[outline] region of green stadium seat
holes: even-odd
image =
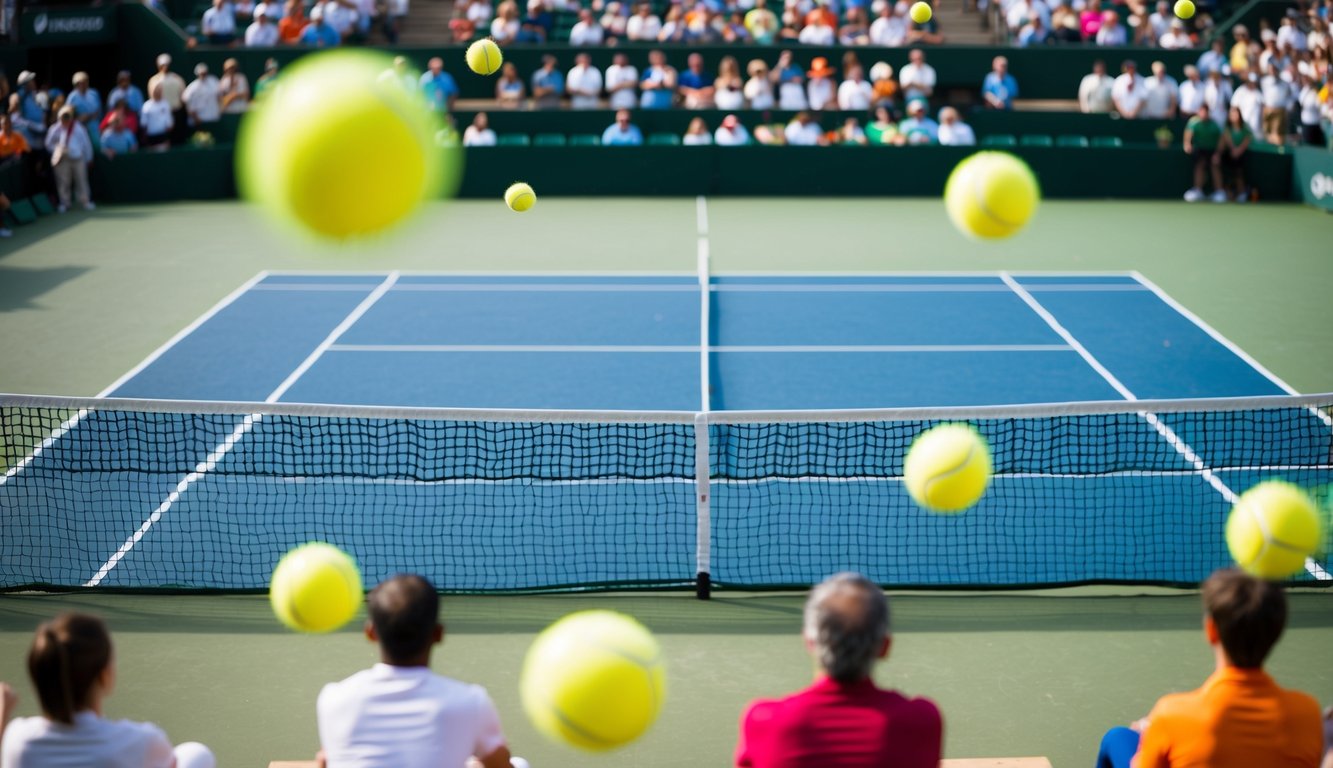
[[[47,195],[43,194],[39,194],[29,198],[38,215],[42,216],[47,215],[51,215],[55,213],[55,209]]]
[[[1017,140],[1015,136],[1007,134],[993,134],[982,137],[981,146],[994,147],[1012,147],[1017,145]]]
[[[1121,138],[1116,136],[1099,136],[1091,138],[1091,147],[1108,148],[1116,148],[1124,146]]]
[[[536,146],[565,146],[568,140],[564,134],[550,133],[541,133],[533,137],[533,144]]]
[[[601,146],[601,141],[600,136],[593,134],[576,134],[569,137],[569,146]]]
[[[1019,145],[1027,147],[1048,147],[1053,146],[1053,140],[1051,136],[1047,135],[1025,135],[1020,138]]]
[[[647,144],[654,146],[679,146],[681,143],[681,138],[675,134],[665,133],[653,133],[648,136]]]
[[[9,212],[17,224],[29,224],[35,222],[37,218],[37,213],[32,204],[28,199],[12,200]]]
[[[1056,146],[1063,147],[1089,147],[1089,141],[1087,137],[1079,135],[1063,135],[1056,138]]]
[[[497,146],[528,146],[531,142],[530,138],[527,134],[509,133],[498,135],[497,142]]]

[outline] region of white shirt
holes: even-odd
[[[494,15],[492,6],[486,2],[478,2],[469,4],[466,11],[466,18],[477,26],[481,26],[490,22]]]
[[[209,74],[192,81],[186,88],[183,94],[183,100],[188,111],[192,113],[198,122],[213,122],[220,119],[221,110],[220,105],[219,82],[217,78]]]
[[[831,78],[811,78],[807,84],[808,103],[810,109],[821,110],[831,105],[836,107],[836,92],[834,82]]]
[[[1231,101],[1231,106],[1239,107],[1242,118],[1256,135],[1262,135],[1262,95],[1260,89],[1243,86],[1234,92]]]
[[[799,146],[813,146],[818,144],[823,132],[819,125],[813,121],[804,125],[797,121],[793,121],[784,128],[784,136],[788,145]]]
[[[484,688],[441,676],[424,667],[396,667],[381,663],[323,688],[317,700],[317,719],[321,745],[326,754],[329,768],[459,768],[471,757],[488,755],[506,744],[495,707]]]
[[[122,720],[105,720],[89,710],[75,713],[72,725],[59,724],[42,717],[15,718],[7,727],[0,753],[0,765],[4,768],[170,768],[175,760],[172,746],[163,731],[154,724]]]
[[[744,108],[744,97],[741,89],[725,85],[715,81],[714,101],[716,109],[728,111],[736,110]]]
[[[707,133],[699,134],[690,134],[688,133],[683,136],[682,143],[685,146],[692,146],[711,145],[713,141],[711,136]]]
[[[151,136],[159,136],[170,131],[174,122],[172,111],[166,100],[150,100],[145,102],[140,114],[141,126],[145,134]]]
[[[600,107],[600,94],[602,89],[603,79],[601,72],[595,66],[575,66],[568,73],[566,79],[566,92],[571,96],[571,107],[578,109],[594,109]]]
[[[1307,35],[1297,27],[1293,25],[1284,25],[1279,27],[1277,34],[1277,46],[1280,50],[1284,50],[1287,45],[1291,46],[1294,51],[1303,51],[1307,50]]]
[[[975,146],[976,140],[973,129],[965,123],[959,121],[951,124],[941,123],[939,129],[939,141],[940,145],[959,146]]]
[[[903,90],[904,100],[920,97],[928,97],[936,84],[937,80],[936,71],[928,64],[923,64],[919,67],[912,63],[903,66],[899,72],[899,81]]]
[[[1121,46],[1126,44],[1127,40],[1127,34],[1126,27],[1121,24],[1115,24],[1114,26],[1102,25],[1099,29],[1095,37],[1095,43],[1099,46]]]
[[[600,25],[595,22],[589,23],[581,20],[573,26],[570,33],[569,44],[576,46],[593,46],[600,45],[603,41],[604,31]]]
[[[779,109],[793,111],[803,110],[808,108],[807,94],[805,89],[801,84],[793,82],[785,82],[778,85],[778,97]],[[754,106],[752,102],[752,108],[759,108]]]
[[[775,103],[772,86],[767,79],[752,77],[746,81],[743,87],[743,94],[750,104],[750,108],[759,110],[772,109]]]
[[[202,31],[206,34],[234,34],[236,30],[234,11],[230,5],[224,3],[221,9],[212,6],[204,12],[202,18]]]
[[[1265,75],[1261,79],[1260,90],[1261,88],[1263,106],[1273,108],[1289,108],[1295,99],[1292,86],[1284,79],[1270,75]]]
[[[491,23],[491,35],[497,43],[510,42],[515,38],[521,26],[517,19],[509,20],[497,16]]]
[[[1139,112],[1146,97],[1144,86],[1144,79],[1136,74],[1132,76],[1126,72],[1115,79],[1112,91],[1113,100],[1118,110],[1125,112]]]
[[[1085,76],[1081,82],[1079,90],[1079,102],[1085,113],[1104,113],[1112,111],[1114,107],[1112,94],[1114,81],[1110,76],[1104,74],[1099,76],[1094,73]]]
[[[873,86],[865,80],[857,81],[848,80],[841,83],[838,89],[837,100],[840,109],[850,111],[865,111],[869,109],[873,94]]]
[[[1205,88],[1205,82],[1187,79],[1179,85],[1179,110],[1184,115],[1195,115],[1204,102]]]
[[[1160,79],[1154,75],[1145,79],[1143,85],[1145,104],[1139,116],[1156,119],[1167,118],[1172,102],[1178,102],[1178,85],[1173,77],[1167,76]]]
[[[740,146],[750,143],[750,136],[748,130],[742,125],[738,123],[734,130],[730,130],[724,126],[720,126],[714,133],[714,141],[716,145],[723,146]]]
[[[1171,30],[1159,38],[1159,47],[1169,50],[1190,48],[1193,44],[1188,34],[1183,30]]]
[[[646,17],[636,14],[627,21],[626,28],[626,36],[631,40],[639,40],[656,41],[661,30],[661,22],[656,16],[650,15]]]
[[[638,103],[636,92],[636,86],[638,82],[638,71],[633,65],[622,66],[612,64],[605,72],[605,85],[609,93],[609,108],[614,109],[634,109]],[[632,87],[615,90],[611,90],[613,87],[627,83]]]
[[[798,40],[801,44],[823,46],[833,46],[836,40],[836,35],[832,26],[811,24],[803,28],[798,35]]]
[[[324,4],[325,12],[325,22],[334,28],[342,35],[346,36],[357,22],[358,16],[357,11],[344,5],[340,2],[329,1]]]
[[[492,129],[488,128],[481,130],[470,124],[464,131],[462,142],[464,146],[495,146],[497,142],[497,135]]]
[[[870,25],[869,34],[871,43],[878,46],[899,47],[905,42],[908,29],[907,23],[902,17],[896,16],[884,17],[880,16]]]
[[[1320,102],[1317,88],[1307,85],[1302,88],[1298,100],[1300,107],[1300,120],[1303,125],[1316,125],[1320,123]]]
[[[93,159],[93,150],[89,134],[82,124],[76,120],[71,122],[68,129],[58,121],[48,129],[45,139],[46,150],[53,151],[60,145],[65,144],[64,154],[67,159],[87,161]]]
[[[253,22],[247,29],[245,35],[245,46],[250,47],[269,47],[278,45],[279,33],[276,24]]]

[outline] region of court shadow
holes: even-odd
[[[0,312],[4,312],[38,307],[37,299],[52,290],[69,281],[82,276],[91,269],[86,267],[25,268],[0,266]]]

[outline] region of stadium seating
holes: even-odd
[[[1015,136],[1006,134],[991,134],[983,137],[980,143],[984,147],[1013,147],[1017,145],[1017,140]]]
[[[1123,147],[1123,141],[1118,137],[1114,136],[1099,136],[1091,138],[1091,147],[1104,148],[1108,148]]]
[[[1052,137],[1048,135],[1025,135],[1020,138],[1019,143],[1021,146],[1032,147],[1049,147],[1054,145]]]
[[[1085,148],[1089,146],[1089,141],[1086,136],[1076,135],[1061,135],[1056,140],[1056,146],[1063,147]]]
[[[673,146],[680,145],[682,142],[680,137],[674,134],[664,133],[655,133],[648,136],[647,143],[654,146]]]
[[[533,146],[564,146],[568,143],[565,135],[556,133],[539,133],[533,139]]]
[[[526,134],[506,133],[498,136],[497,143],[500,146],[527,146],[531,144],[531,138]]]

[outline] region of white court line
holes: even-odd
[[[209,472],[265,417],[261,414],[251,414],[244,417],[239,425],[177,484],[173,490],[153,511],[135,532],[131,534],[83,586],[97,587],[106,577],[192,485]],[[316,361],[386,293],[398,279],[398,272],[393,272],[370,294],[361,301],[263,402],[275,403],[314,365]]]
[[[1074,348],[1061,344],[990,345],[720,345],[706,347],[691,345],[458,345],[411,344],[392,345],[348,344],[331,346],[328,351],[335,352],[380,353],[536,353],[548,352],[571,353],[694,353],[706,350],[710,353],[959,353],[1020,352],[1071,352]],[[703,324],[701,334],[706,334],[708,326]]]
[[[394,289],[397,292],[552,292],[586,293],[591,292],[692,292],[698,289],[694,284],[678,283],[659,284],[599,283],[578,284],[574,283],[556,284],[526,283],[506,283],[499,282],[486,284],[438,283],[403,284]]]
[[[711,331],[711,254],[709,236],[707,204],[705,196],[701,195],[697,199],[697,238],[696,261],[697,288],[700,300],[700,320],[698,352],[700,356],[700,411],[706,414],[711,410],[711,354],[720,349],[712,346]]]
[[[712,292],[777,293],[1009,293],[1010,289],[1003,284],[897,283],[831,283],[809,284],[757,283],[723,283],[711,285]],[[491,293],[500,292],[543,292],[562,293],[613,292],[620,293],[631,292],[666,293],[695,291],[695,286],[686,284],[580,283],[546,284],[497,282],[493,283],[431,283],[401,284],[393,288],[395,292]],[[271,292],[366,292],[374,287],[366,284],[332,283],[275,283],[254,286],[252,290]],[[1136,285],[1071,284],[1028,287],[1035,292],[1148,292],[1148,288]],[[707,237],[700,235],[700,241],[706,243]]]
[[[130,370],[118,378],[96,395],[98,399],[105,398],[137,375],[205,323],[230,305],[268,276],[269,272],[261,271],[222,299],[200,316],[161,345]],[[63,422],[27,456],[6,470],[0,481],[1,486],[32,464],[43,452],[51,447],[89,415],[93,410],[81,409],[73,416]]]
[[[1007,274],[1002,273],[1002,277],[1015,293],[1059,335],[1082,356],[1085,361],[1128,401],[1138,401],[1138,397],[1093,356],[1055,317],[1016,281]],[[1210,469],[1192,447],[1154,413],[1140,411],[1138,415],[1146,421],[1179,453],[1191,464],[1202,478],[1221,495],[1228,504],[1234,505],[1239,496]],[[1306,568],[1316,578],[1322,580],[1333,578],[1311,558],[1307,558]]]
[[[274,283],[254,286],[251,290],[270,292],[368,292],[374,289],[374,285],[366,283]]]

